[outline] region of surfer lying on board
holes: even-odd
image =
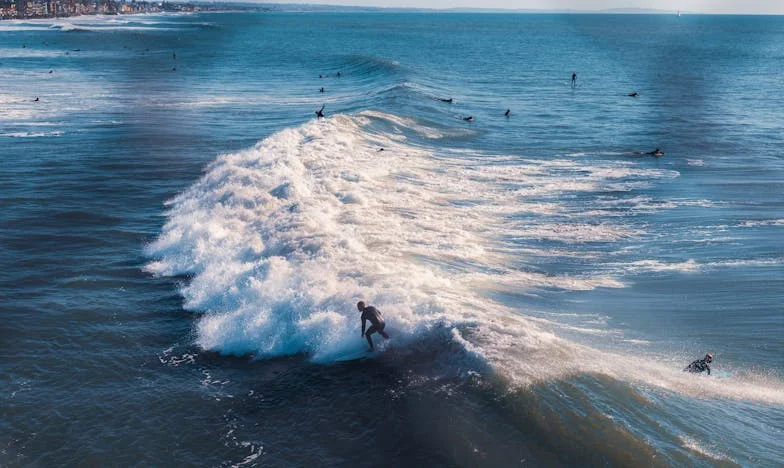
[[[379,310],[372,306],[366,306],[363,301],[358,301],[357,306],[358,310],[362,312],[361,318],[362,328],[362,336],[366,337],[370,347],[370,352],[374,351],[374,346],[370,335],[377,332],[386,339],[390,337],[383,331],[385,327],[385,323],[381,313]],[[368,320],[372,325],[365,332],[366,322]]]
[[[709,353],[705,355],[705,358],[696,360],[689,364],[683,371],[687,372],[696,373],[700,373],[707,370],[708,375],[710,375],[711,371],[708,364],[712,362],[714,357]]]

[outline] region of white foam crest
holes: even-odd
[[[53,24],[48,28],[53,29],[58,29],[64,31],[89,30],[82,26],[78,26],[72,23],[66,22],[61,22]]]
[[[364,348],[355,303],[362,298],[383,310],[396,347],[427,338],[435,330],[448,330],[448,338],[472,356],[485,360],[514,385],[528,385],[585,371],[703,396],[706,387],[717,395],[784,402],[781,389],[760,383],[708,384],[666,366],[606,353],[558,337],[552,332],[553,322],[526,317],[483,296],[480,291],[494,286],[522,293],[535,288],[585,289],[624,286],[613,277],[548,275],[510,270],[509,246],[496,236],[520,228],[514,222],[497,215],[515,196],[508,188],[508,180],[486,180],[482,158],[439,156],[397,141],[389,135],[368,133],[362,126],[372,117],[353,118],[338,115],[274,134],[247,151],[220,156],[197,183],[169,203],[168,219],[158,239],[146,248],[153,260],[146,270],[161,275],[191,274],[191,282],[182,288],[186,308],[204,313],[197,325],[197,345],[227,354],[253,354],[264,357],[305,353],[317,362],[330,362],[343,353]],[[630,235],[630,228],[609,224],[577,225],[576,243],[586,237],[608,240]],[[522,180],[542,166],[558,167],[558,163],[522,162],[507,173]],[[601,322],[575,331],[602,335]]]
[[[656,388],[700,399],[710,399],[719,398],[750,401],[774,405],[784,405],[784,385],[775,378],[751,374],[731,379],[720,379],[705,375],[682,372],[676,363],[655,361],[648,357],[636,353],[621,355],[574,343],[552,336],[547,346],[525,347],[525,340],[519,342],[518,326],[510,323],[504,328],[497,328],[493,334],[483,333],[472,340],[475,346],[485,350],[483,354],[498,372],[514,386],[527,387],[547,380],[563,378],[579,374],[595,374],[651,388]],[[577,332],[605,336],[614,332],[582,327],[571,327]],[[570,325],[554,324],[561,329]],[[537,333],[536,338],[545,336]],[[492,345],[484,340],[492,340]]]
[[[691,437],[681,435],[678,438],[682,446],[687,449],[704,457],[717,461],[728,461],[736,464],[735,460],[724,454],[718,453],[704,448],[701,444]]]
[[[634,273],[645,272],[666,272],[670,271],[683,272],[695,272],[700,270],[700,265],[694,259],[690,259],[684,262],[673,262],[669,263],[658,260],[650,259],[618,264],[609,264],[612,266],[618,267]]]
[[[50,137],[55,137],[63,135],[63,131],[54,131],[50,132],[10,132],[0,133],[0,136],[15,138],[27,138]]]
[[[517,236],[535,239],[543,239],[555,241],[575,243],[586,242],[610,242],[641,235],[642,231],[620,225],[608,223],[589,224],[581,223],[562,224],[558,223],[542,223],[538,224],[520,223],[514,231]]]
[[[761,259],[731,259],[715,262],[711,262],[706,265],[713,267],[738,267],[753,266],[757,267],[774,266],[784,265],[784,258],[778,257],[779,258]]]
[[[508,271],[503,274],[486,274],[476,273],[465,276],[464,280],[467,286],[481,287],[486,290],[511,291],[519,291],[521,287],[527,289],[536,289],[547,288],[580,291],[592,290],[598,288],[624,288],[624,283],[612,277],[598,276],[582,277],[567,275],[553,275],[542,273],[519,271]]]
[[[748,220],[741,223],[741,227],[756,227],[779,226],[784,226],[784,219],[770,219],[766,220]]]
[[[0,48],[0,56],[7,59],[12,58],[43,58],[62,57],[65,53],[65,51],[53,49],[37,49],[30,47],[20,48],[22,47],[17,47],[13,48]],[[31,75],[39,75],[41,72],[32,72],[28,70],[23,71]],[[17,72],[16,70],[9,70],[10,73],[12,71]],[[18,70],[20,73],[23,70]]]

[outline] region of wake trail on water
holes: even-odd
[[[409,142],[406,133],[427,131],[411,119],[370,111],[351,116],[337,115],[277,132],[249,149],[219,156],[193,186],[167,203],[167,220],[159,237],[145,248],[151,259],[145,270],[160,276],[188,275],[189,281],[181,287],[185,309],[203,313],[196,324],[196,344],[209,351],[262,358],[304,354],[317,363],[331,363],[344,354],[367,347],[360,335],[356,301],[363,300],[383,310],[396,349],[412,349],[432,340],[465,359],[486,364],[513,387],[521,388],[585,372],[696,396],[711,396],[784,404],[784,391],[778,381],[758,378],[730,382],[696,378],[640,355],[628,357],[601,350],[556,336],[548,320],[528,316],[489,298],[486,291],[525,292],[625,287],[623,281],[607,270],[581,274],[553,274],[511,266],[520,255],[585,257],[588,262],[595,253],[577,247],[587,242],[618,242],[641,234],[618,216],[595,222],[591,209],[577,210],[568,201],[570,194],[627,192],[679,175],[675,172],[616,161],[588,166],[571,159],[538,159],[418,146]],[[560,239],[562,244],[520,244],[521,239]]]

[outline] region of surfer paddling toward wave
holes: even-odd
[[[371,337],[373,333],[378,332],[383,338],[388,340],[389,336],[383,331],[385,327],[385,323],[381,313],[378,309],[372,306],[366,306],[363,301],[358,301],[357,306],[358,310],[362,312],[361,319],[362,328],[361,333],[367,340],[370,347],[369,351],[374,351],[374,346]],[[372,325],[365,331],[366,321],[369,321]]]

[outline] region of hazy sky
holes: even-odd
[[[687,12],[755,14],[784,14],[784,0],[280,0],[281,3],[300,3],[342,5],[357,5],[397,7],[447,8],[458,7],[500,8],[515,9],[564,9],[595,10],[613,8],[649,8]]]

